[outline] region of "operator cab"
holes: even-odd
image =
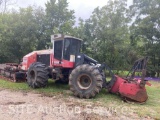
[[[70,36],[63,35],[59,34],[55,35],[52,35],[51,37],[51,41],[53,44],[53,53],[54,59],[53,61],[55,66],[60,65],[63,67],[72,68],[73,68],[73,65],[70,65],[75,62],[75,56],[79,53],[80,53],[81,44],[82,40],[81,39]]]

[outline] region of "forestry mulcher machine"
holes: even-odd
[[[133,66],[131,70],[131,77],[122,78],[114,74],[106,64],[101,64],[97,61],[82,53],[80,53],[81,44],[82,40],[71,36],[57,34],[51,36],[51,41],[53,44],[53,49],[49,50],[45,50],[37,51],[32,52],[23,57],[23,62],[19,65],[10,63],[4,68],[6,69],[1,69],[1,74],[7,71],[9,72],[9,76],[14,79],[14,81],[22,80],[26,79],[29,86],[33,88],[40,88],[46,86],[49,78],[51,78],[57,82],[62,83],[69,83],[70,89],[74,95],[80,98],[92,98],[96,96],[101,90],[103,88],[107,89],[109,93],[113,93],[118,94],[125,99],[141,103],[145,102],[148,98],[147,93],[145,87],[146,84],[150,85],[144,78],[146,71],[145,72],[146,67],[147,57],[137,60]],[[136,71],[142,71],[142,79],[134,79],[134,75]],[[106,70],[108,70],[111,76],[111,80],[107,82],[106,79]]]

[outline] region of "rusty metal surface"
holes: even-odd
[[[14,82],[12,79],[5,77],[1,75],[0,74],[0,79],[9,81]]]
[[[148,97],[147,92],[144,90],[140,90],[134,95],[128,95],[130,94],[126,95],[127,94],[121,94],[123,97],[130,101],[141,103],[143,103],[147,101]]]
[[[140,86],[141,82],[141,80],[137,80],[133,81],[129,81],[131,82],[126,81],[126,82],[120,84],[119,91],[120,95],[125,98],[129,100],[141,103],[145,102],[148,98],[147,92],[145,86],[141,87],[143,86]]]
[[[16,83],[26,82],[26,79],[25,78],[21,79],[17,79],[15,76],[15,74],[13,74],[12,77],[8,77],[1,75],[0,76],[1,81],[2,80],[6,80],[12,82],[18,82]]]
[[[18,75],[17,77],[17,72],[20,72],[16,70],[18,69],[15,69],[15,65],[18,65],[15,63],[8,63],[6,64],[0,64],[0,79],[9,81],[14,82],[25,82],[26,81],[26,77],[23,76],[25,76],[24,74],[21,78],[20,76],[21,79],[20,80]]]

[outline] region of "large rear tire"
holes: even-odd
[[[46,68],[45,64],[44,64],[37,62],[35,63],[34,63],[30,66],[28,71],[27,74],[27,82],[30,87],[35,88],[41,88],[46,86],[48,82],[48,72]]]
[[[69,79],[70,90],[72,91],[75,96],[82,98],[88,98],[86,99],[92,98],[96,96],[96,94],[98,94],[102,88],[103,80],[102,81],[102,76],[99,71],[98,69],[93,66],[85,64],[83,65],[81,65],[75,68],[71,73]]]

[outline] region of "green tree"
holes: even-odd
[[[154,66],[155,70],[159,66],[160,60],[160,51],[159,47],[160,43],[160,16],[160,1],[158,0],[134,0],[133,3],[134,4],[130,7],[131,13],[131,15],[135,17],[135,21],[133,23],[131,27],[131,32],[133,40],[137,42],[142,41],[143,41],[143,45],[141,48],[142,51],[146,51],[141,54],[145,55],[150,56],[151,61],[151,65]]]
[[[82,18],[79,18],[79,21],[78,26],[77,26],[72,29],[74,29],[74,33],[73,31],[72,35],[78,38],[81,38],[83,40],[82,47],[82,52],[90,56],[92,56],[91,46],[90,48],[90,46],[93,39],[94,39],[92,35],[91,34],[91,29],[92,25],[90,24],[89,20],[84,21]]]
[[[51,0],[46,3],[46,16],[47,26],[46,26],[48,29],[48,34],[50,35],[54,33],[58,33],[69,34],[73,32],[72,29],[73,26],[75,21],[74,11],[68,9],[68,5],[67,0],[58,0],[58,2],[55,1],[57,0]]]
[[[45,49],[49,47],[51,42],[50,39],[50,35],[52,34],[59,33],[70,34],[74,32],[73,28],[74,22],[74,11],[68,9],[68,4],[66,0],[59,0],[57,3],[55,0],[51,0],[46,3],[46,10],[40,7],[34,7],[30,6],[26,8],[21,8],[18,10],[14,10],[0,14],[0,43],[1,41],[0,48],[0,62],[19,62],[22,57],[32,51],[35,50]]]
[[[126,50],[129,43],[129,38],[128,25],[129,19],[127,16],[127,1],[125,0],[116,0],[114,1],[110,0],[107,5],[101,8],[96,8],[93,12],[90,18],[85,23],[85,27],[86,32],[90,32],[88,34],[89,37],[90,35],[89,41],[87,41],[90,47],[91,48],[87,48],[92,52],[92,57],[93,57],[99,61],[101,62],[105,62],[111,66],[113,68],[119,68],[125,65],[126,65],[126,57],[124,54],[125,50]]]
[[[31,7],[27,7],[29,8],[20,8],[20,10],[18,11],[13,11],[9,13],[6,13],[1,16],[3,27],[1,33],[1,52],[0,56],[4,59],[5,59],[5,62],[20,62],[20,61],[23,56],[36,49],[37,44],[38,40],[36,36],[37,29],[36,24],[36,20],[34,19],[33,8]]]

